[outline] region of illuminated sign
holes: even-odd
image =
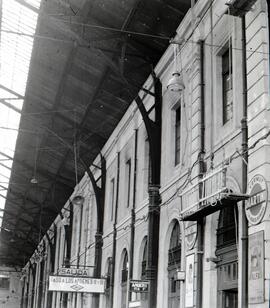
[[[105,291],[105,279],[101,279],[89,277],[76,277],[66,276],[50,275],[49,278],[49,291],[70,292],[91,293],[104,293]]]

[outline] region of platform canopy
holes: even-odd
[[[5,71],[0,72],[0,76],[9,75],[9,82],[0,81],[1,93],[0,101],[11,116],[5,116],[1,130],[13,138],[7,149],[2,141],[0,145],[1,173],[1,199],[3,199],[0,211],[1,220],[0,243],[0,264],[15,265],[23,265],[33,252],[41,237],[53,221],[73,191],[76,182],[74,168],[74,139],[76,144],[76,153],[90,166],[134,98],[169,44],[169,39],[174,36],[178,26],[190,7],[190,0],[40,0],[2,0],[0,50],[10,50],[5,54],[1,53],[1,68],[6,62]],[[84,175],[85,169],[78,163],[78,179]],[[11,118],[16,119],[16,123],[12,123]]]

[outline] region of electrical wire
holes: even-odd
[[[186,178],[183,183],[175,192],[172,196],[171,196],[165,201],[160,204],[160,208],[165,206],[169,204],[178,197],[180,197],[181,192],[185,189],[190,181],[193,168],[198,164],[199,160],[199,154],[198,157],[189,170],[189,171]],[[103,240],[111,236],[114,232],[115,231],[112,231],[109,233],[100,240],[91,242],[87,247],[79,256],[79,258],[85,254],[88,253],[86,252],[97,244],[95,243],[103,243]],[[247,152],[256,147],[256,145],[260,142],[264,140],[269,136],[270,136],[270,130],[260,138],[253,143],[246,151]],[[237,149],[230,157],[228,160],[229,165],[233,160],[234,160],[244,155],[244,152],[240,153]],[[140,221],[144,221],[146,222],[149,218],[147,213],[147,215],[143,215],[142,217],[135,219],[135,223],[139,222]],[[124,227],[117,229],[117,233],[124,230],[125,231],[130,228],[131,224],[129,224]],[[71,259],[71,263],[76,262],[78,258]]]
[[[71,44],[75,44],[80,47],[84,47],[88,48],[90,47],[97,50],[102,49],[97,46],[92,46],[88,44],[77,44],[75,39],[71,40],[60,39],[55,37],[49,36],[45,36],[36,34],[32,35],[22,32],[18,32],[10,30],[1,29],[0,32],[7,33],[7,34],[23,36],[40,39],[44,39],[66,43]],[[79,25],[87,27],[93,27],[105,30],[115,31],[116,32],[120,32],[131,35],[138,35],[142,36],[149,37],[166,40],[172,44],[180,44],[174,41],[171,37],[155,35],[133,31],[122,30],[120,29],[95,25],[80,23],[74,23],[75,25]],[[211,7],[215,0],[212,0],[207,9],[204,13],[200,18],[195,27],[187,39],[181,41],[181,44],[184,45],[187,43],[197,43],[190,39],[196,30]],[[269,55],[268,52],[253,50],[250,49],[246,52]],[[205,46],[223,48],[223,45],[205,43]],[[241,52],[242,48],[233,47],[232,50],[237,50]],[[65,21],[60,21],[63,22]]]

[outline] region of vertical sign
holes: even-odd
[[[249,304],[255,304],[264,302],[264,232],[260,231],[249,236],[249,248],[248,263],[249,269],[248,274],[249,300]]]
[[[193,307],[194,280],[194,254],[193,254],[186,257],[186,283],[185,302],[185,307]]]

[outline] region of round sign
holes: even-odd
[[[185,235],[187,249],[190,250],[193,248],[196,242],[197,236],[197,226],[196,222],[190,221],[189,221],[185,223]]]
[[[253,225],[255,225],[259,223],[262,219],[265,213],[267,204],[268,197],[268,193],[267,184],[263,176],[259,175],[255,175],[250,181],[248,185],[248,192],[250,196],[250,197],[247,202],[245,209],[246,213],[246,216],[249,222]]]

